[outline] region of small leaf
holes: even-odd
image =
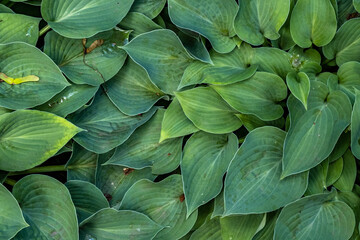
[[[340,177],[339,178],[334,184],[335,187],[339,190],[343,192],[350,191],[348,192],[352,191],[356,179],[357,171],[356,161],[350,150],[348,150],[344,155],[343,158],[343,170]]]
[[[222,239],[233,239],[252,240],[255,234],[263,228],[265,224],[264,220],[266,215],[260,214],[258,215],[243,215],[231,216],[220,218],[220,222]]]
[[[329,164],[326,180],[326,187],[328,187],[332,185],[338,180],[342,173],[343,169],[343,159],[341,156],[339,159]]]
[[[297,72],[292,72],[287,75],[286,80],[288,87],[291,92],[297,99],[301,101],[305,108],[306,110],[307,108],[307,101],[310,91],[310,80],[306,73],[302,72],[296,73]]]
[[[355,91],[355,102],[353,108],[351,119],[351,150],[355,157],[359,159],[360,159],[360,91],[356,90]]]
[[[132,12],[138,12],[143,14],[152,19],[156,17],[162,10],[164,7],[166,3],[166,0],[135,0],[130,10]]]

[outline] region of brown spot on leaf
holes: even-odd
[[[357,12],[353,13],[352,13],[348,15],[347,20],[358,17],[360,16],[360,14]]]
[[[180,195],[179,198],[180,202],[182,202],[186,199],[185,198],[184,194]]]
[[[109,203],[112,199],[112,195],[108,194],[109,193],[104,193],[104,195],[106,198]]]
[[[86,54],[89,54],[90,53],[95,49],[103,45],[104,41],[103,39],[98,39],[100,40],[96,40],[88,47],[90,48],[86,48]]]
[[[123,171],[125,175],[127,175],[134,171],[134,169],[130,168],[123,168]]]
[[[173,154],[169,153],[166,155],[170,156]]]

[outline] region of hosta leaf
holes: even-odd
[[[357,172],[356,161],[350,150],[349,150],[344,154],[343,159],[343,170],[340,177],[339,178],[334,184],[335,187],[339,190],[344,192],[348,191],[352,191],[356,178]]]
[[[21,42],[25,42],[32,45],[36,45],[38,39],[39,33],[39,23],[41,19],[19,14],[7,13],[0,13],[0,42],[1,44],[13,42],[17,41]]]
[[[197,210],[188,218],[186,218],[186,208],[184,198],[182,183],[180,175],[175,174],[170,176],[158,183],[154,183],[148,180],[141,180],[137,182],[128,190],[123,199],[120,209],[125,209],[137,211],[147,215],[158,224],[167,227],[160,231],[154,239],[176,239],[180,238],[190,231],[194,224],[197,218]]]
[[[220,218],[220,222],[222,239],[234,239],[251,240],[257,232],[263,228],[265,224],[264,219],[265,221],[264,214],[258,215],[245,215],[231,216]]]
[[[327,239],[338,240],[349,239],[351,236],[355,226],[355,219],[354,214],[350,207],[345,203],[334,199],[335,192],[309,196],[298,200],[286,206],[281,212],[275,226],[274,240],[293,239]]]
[[[0,115],[0,169],[8,171],[20,171],[32,168],[42,163],[52,156],[56,154],[73,136],[82,130],[64,119],[49,113],[29,110],[21,110]]]
[[[17,182],[13,189],[13,194],[19,203],[23,212],[24,216],[30,227],[24,229],[17,234],[14,239],[72,239],[78,239],[78,226],[75,208],[68,190],[62,183],[51,177],[43,175],[28,175]]]
[[[219,194],[223,185],[223,177],[228,167],[228,166],[236,151],[238,146],[238,140],[235,134],[221,135],[215,135],[203,132],[197,132],[187,142],[184,149],[184,156],[181,162],[181,169],[184,186],[184,191],[187,208],[187,215],[189,216],[195,209],[209,201]],[[207,186],[211,181],[211,187]]]
[[[80,223],[85,219],[91,216],[91,215],[104,208],[108,208],[109,204],[107,200],[101,191],[94,185],[90,183],[85,181],[76,180],[72,180],[65,183],[65,185],[68,189],[71,195],[71,197],[76,209],[78,221]]]
[[[0,183],[3,184],[5,180],[6,180],[9,173],[10,172],[5,171],[1,171],[0,169]]]
[[[150,111],[140,116],[128,116],[119,111],[101,90],[96,96],[92,104],[88,107],[79,112],[75,113],[69,117],[70,121],[87,131],[79,134],[73,139],[88,150],[97,153],[105,153],[125,142],[134,131],[138,127],[148,121],[155,112],[156,108],[151,109]]]
[[[130,59],[129,58],[124,67],[120,70],[118,74],[109,81],[106,85],[107,89],[107,94],[112,102],[120,109],[120,111],[128,115],[135,115],[143,113],[148,111],[158,100],[163,98],[167,98],[163,92],[151,82],[151,81],[145,70]]]
[[[67,180],[80,180],[87,181],[93,183],[95,182],[95,174],[97,163],[98,155],[85,149],[78,144],[74,142],[73,147],[72,154],[70,159],[67,163],[66,165],[67,173]]]
[[[342,91],[348,96],[352,103],[354,103],[355,99],[355,90],[360,90],[360,62],[350,61],[351,62],[347,62],[340,66],[340,67],[337,74],[338,76],[338,80],[336,83],[336,88]]]
[[[224,211],[224,191],[220,191],[222,192],[220,193],[215,197],[214,202],[214,208],[211,217],[212,218],[219,216],[221,217],[223,215]]]
[[[16,43],[0,44],[0,71],[10,77],[16,78],[34,75],[38,77],[40,81],[34,82],[29,82],[16,85],[11,85],[0,81],[0,106],[12,109],[19,109],[30,108],[42,104],[50,99],[55,95],[63,90],[65,87],[70,85],[61,73],[59,69],[52,61],[52,60],[38,49],[26,43],[14,42]]]
[[[106,1],[88,0],[79,0],[75,2],[71,0],[60,0],[55,2],[51,0],[43,0],[41,6],[41,13],[43,18],[49,25],[53,29],[61,35],[65,37],[78,39],[90,37],[101,31],[109,30],[114,27],[125,17],[134,1],[135,0],[110,0]]]
[[[351,119],[351,103],[344,93],[340,91],[333,91],[329,93],[327,87],[320,82],[312,81],[308,107],[307,111],[297,117],[291,114],[300,114],[300,112],[295,113],[296,109],[293,109],[289,104],[290,117],[291,125],[285,140],[284,146],[283,165],[283,171],[282,176],[285,177],[294,174],[306,171],[320,163],[329,156],[341,134],[349,124]]]
[[[281,78],[274,74],[263,72],[257,72],[254,76],[247,80],[224,86],[216,85],[211,86],[227,103],[242,114],[252,114],[266,121],[274,120],[280,118],[284,112],[281,106],[277,103],[286,98],[287,94],[287,90],[286,86]]]
[[[296,2],[296,0],[290,0],[290,8],[287,20],[286,21],[279,31],[280,36],[281,37],[274,41],[272,41],[274,47],[276,46],[284,50],[288,50],[294,46],[296,45],[292,38],[290,31],[290,20],[293,9]]]
[[[334,150],[332,152],[329,157],[329,162],[331,163],[337,160],[341,157],[343,156],[343,155],[347,150],[350,146],[351,138],[351,133],[349,132],[343,132],[340,137],[338,141],[335,146]]]
[[[326,58],[331,59],[336,59],[337,66],[340,66],[345,63],[351,61],[360,61],[360,18],[355,18],[345,22],[339,29],[336,34],[332,42],[323,48],[323,52]]]
[[[87,85],[76,85],[74,84],[68,87],[67,87],[61,92],[45,103],[41,105],[36,107],[35,109],[43,111],[50,112],[62,117],[66,117],[67,115],[76,111],[86,104],[94,96],[98,89],[98,87],[91,86]]]
[[[237,115],[243,124],[246,129],[250,132],[256,128],[266,126],[274,126],[279,128],[283,128],[285,124],[285,120],[283,117],[273,121],[264,121],[253,115],[239,114]]]
[[[167,139],[185,136],[195,132],[200,131],[199,130],[185,115],[177,98],[174,98],[170,105],[169,106],[166,110],[164,114],[164,117],[162,121],[160,140],[159,141],[161,142]]]
[[[153,30],[159,29],[163,28],[154,22],[149,18],[143,14],[142,13],[134,12],[129,12],[123,20],[118,25],[120,28],[128,30],[132,30],[130,34],[131,37],[135,37],[139,35]]]
[[[0,4],[0,13],[14,13],[14,11],[8,7],[2,4]]]
[[[240,214],[263,213],[273,211],[301,197],[305,191],[307,186],[307,173],[297,175],[281,180],[280,179],[281,174],[282,156],[283,145],[286,133],[278,128],[267,126],[253,130],[249,133],[229,166],[225,182],[225,215],[236,214]]]
[[[152,239],[163,227],[157,224],[145,215],[134,211],[123,210],[125,211],[118,211],[114,209],[104,209],[99,211],[84,221],[80,226],[80,239],[100,239],[105,240],[122,239],[126,239],[130,238],[142,240]]]
[[[334,184],[339,178],[340,177],[343,170],[343,159],[341,156],[339,159],[329,164],[326,180],[326,187],[328,187]]]
[[[189,64],[189,63],[193,61],[191,57],[188,53],[175,33],[170,30],[164,29],[156,30],[139,35],[126,45],[122,47],[130,56],[133,60],[144,68],[148,73],[151,79],[160,89],[166,93],[173,94],[173,91],[177,90],[179,84],[184,70]]]
[[[273,0],[263,1],[241,0],[239,3],[239,10],[235,19],[235,30],[238,36],[243,40],[253,45],[259,45],[263,44],[265,38],[272,40],[277,40],[280,36],[278,32],[287,19],[290,9],[290,0]]]
[[[236,116],[236,111],[231,108],[212,88],[208,87],[200,87],[189,90],[175,93],[176,96],[186,116],[193,122],[195,126],[201,130],[211,133],[219,134],[228,133],[236,130],[241,127],[242,123]],[[205,118],[208,121],[204,121]]]
[[[236,45],[236,41],[232,38],[236,35],[233,26],[233,22],[239,6],[233,0],[214,0],[210,2],[205,0],[168,0],[169,10],[169,15],[173,23],[179,27],[191,30],[197,32],[207,38],[211,43],[216,52],[223,53],[227,53],[232,51]]]
[[[273,240],[274,230],[277,218],[278,218],[280,211],[274,211],[276,212],[267,213],[266,216],[266,224],[263,229],[258,232],[254,237],[253,240]]]
[[[318,194],[319,193],[323,193],[327,188],[326,182],[329,165],[329,163],[327,159],[320,164],[310,170],[309,172],[308,187],[305,196],[310,195]]]
[[[18,203],[11,193],[0,183],[0,239],[11,239],[15,235],[21,230],[29,226],[25,221],[19,205]]]
[[[337,3],[335,9],[336,10],[337,8],[337,19],[338,25],[337,23],[338,28],[342,26],[344,22],[345,22],[350,19],[352,15],[356,12],[355,8],[354,8],[352,0],[336,0],[335,2]],[[355,0],[356,3],[357,0]]]
[[[296,73],[297,72],[292,72],[287,75],[286,80],[288,87],[291,92],[297,99],[301,101],[305,108],[306,110],[307,108],[307,101],[310,91],[310,80],[306,73],[302,72]]]
[[[204,70],[210,67],[211,65],[198,61],[195,61],[188,65],[184,72],[180,83],[178,87],[179,91],[181,89],[192,85],[201,84],[203,80],[203,74]]]
[[[179,166],[182,155],[182,138],[175,138],[159,143],[161,126],[165,110],[163,109],[158,109],[156,114],[146,123],[135,131],[125,143],[117,147],[114,154],[105,164],[125,166],[130,168],[139,169],[147,167],[152,167],[152,172],[155,174],[163,174],[168,173],[174,170]]]
[[[290,25],[290,29],[291,33],[293,39],[296,44],[303,48],[308,48],[312,46],[312,43],[319,47],[326,45],[332,40],[335,35],[337,28],[337,23],[336,14],[330,0],[298,0],[295,5],[291,15]]]
[[[355,215],[355,218],[356,222],[359,222],[360,218],[360,199],[358,195],[354,192],[338,192],[337,195],[338,199],[341,201],[345,202],[353,211]],[[355,229],[351,238],[349,239],[354,240],[358,240],[359,236],[359,232],[357,228],[355,226]]]
[[[107,154],[99,155],[97,170],[96,175],[96,186],[102,191],[104,195],[108,200],[111,207],[117,208],[127,190],[136,182],[142,179],[154,180],[156,176],[151,173],[151,168],[145,168],[140,170],[130,169],[122,166],[112,165],[101,165],[104,163],[113,155],[108,153]]]
[[[353,0],[353,4],[355,8],[359,13],[360,11],[360,0]]]
[[[355,91],[355,102],[353,108],[351,119],[351,150],[355,157],[359,159],[360,159],[360,91]]]
[[[186,30],[182,29],[181,30],[183,31],[179,31],[177,34],[182,42],[184,46],[189,53],[193,58],[198,60],[202,62],[212,64],[212,59],[211,61],[210,55],[205,45],[205,40],[199,35],[197,35],[193,32],[191,32],[191,34],[187,34]],[[195,36],[190,35],[194,33]]]
[[[132,12],[138,12],[142,13],[148,17],[152,19],[154,18],[161,12],[164,7],[166,3],[166,0],[134,0],[134,2],[130,10]]]
[[[127,43],[130,31],[124,31],[117,28],[98,34],[86,40],[85,51],[82,39],[72,39],[63,37],[53,31],[50,32],[46,35],[45,40],[44,52],[51,57],[69,79],[76,84],[87,84],[95,86],[98,86],[113,77],[121,68],[126,58],[126,52],[118,47]],[[93,47],[90,46],[94,43],[98,43],[92,51],[90,51]]]
[[[217,217],[218,218],[208,219],[206,220],[204,224],[194,231],[195,232],[191,235],[190,240],[215,240],[222,239],[221,234],[221,230],[219,218]]]

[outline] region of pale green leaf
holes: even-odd
[[[294,72],[290,72],[287,76],[286,78],[286,82],[288,87],[291,92],[297,99],[301,101],[305,108],[306,110],[307,108],[307,101],[310,91],[310,80],[306,73],[302,72],[297,72],[299,73]]]

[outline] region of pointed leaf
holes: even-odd
[[[132,12],[138,12],[142,13],[152,19],[156,17],[162,10],[164,7],[166,3],[166,0],[135,0],[130,10]]]
[[[356,161],[350,150],[348,150],[344,155],[343,158],[343,170],[340,177],[339,178],[334,184],[335,187],[339,190],[343,192],[352,191],[356,179],[357,171]]]
[[[222,239],[234,239],[251,240],[257,232],[263,228],[265,224],[264,219],[265,221],[264,214],[258,215],[245,215],[231,216],[220,218],[220,222]]]
[[[340,177],[343,170],[343,159],[341,156],[339,159],[329,164],[326,181],[326,187],[328,187],[334,184],[339,178]]]
[[[152,30],[161,29],[162,27],[157,24],[145,15],[141,13],[137,12],[129,12],[126,16],[118,25],[121,29],[132,30],[130,34],[131,37],[135,37],[141,34],[152,31]]]
[[[356,90],[360,91],[360,62],[351,61],[345,63],[341,65],[337,73],[338,76],[338,80],[335,84],[336,89],[338,89],[342,91],[348,96],[352,103],[354,103]]]
[[[296,73],[297,72],[292,72],[287,75],[286,80],[288,87],[291,92],[297,99],[301,101],[305,108],[306,110],[307,108],[307,101],[310,91],[310,80],[308,76],[304,72],[300,72]]]
[[[217,218],[211,219],[207,219],[204,224],[194,231],[190,238],[190,240],[215,240],[222,239],[221,232],[220,222],[218,216]]]

